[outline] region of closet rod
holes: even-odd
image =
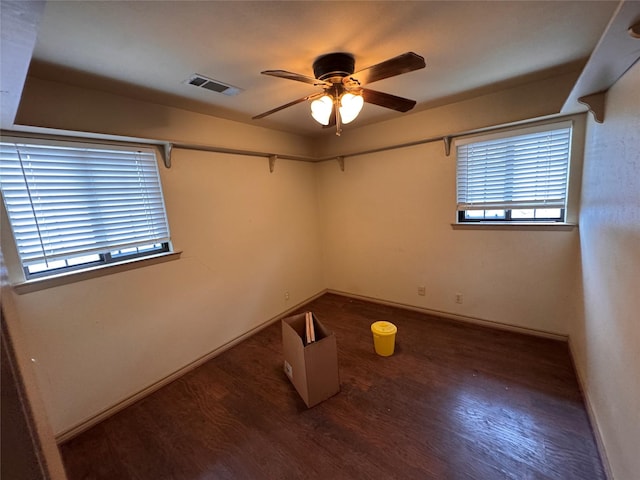
[[[319,158],[315,161],[325,161],[334,160],[339,157],[345,158],[365,155],[398,149],[440,141],[444,141],[446,145],[450,145],[451,139],[455,138],[462,135],[467,135],[471,132],[466,132],[462,134],[450,135],[433,137],[400,144],[396,144],[357,152],[334,155]],[[446,147],[448,156],[448,147]]]
[[[211,146],[183,143],[179,143],[167,142],[159,145],[165,147],[163,152],[165,166],[170,169],[171,163],[171,153],[172,149],[176,149],[200,151],[219,153],[233,154],[238,155],[264,157],[270,160],[270,171],[273,171],[273,162],[277,159],[283,159],[310,162],[318,161],[311,157],[297,155],[281,154],[276,154],[264,152]]]
[[[176,149],[201,151],[263,157],[271,159],[275,159],[273,158],[310,162],[320,162],[375,153],[429,143],[441,140],[445,142],[445,149],[448,157],[451,140],[456,137],[478,132],[483,130],[476,130],[452,135],[432,137],[415,141],[392,145],[353,153],[333,155],[316,158],[296,155],[280,154],[276,154],[264,152],[203,145],[183,143],[173,143],[171,142],[159,144],[165,148],[163,152],[165,165],[169,169],[171,165],[171,150]]]

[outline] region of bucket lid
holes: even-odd
[[[397,333],[397,327],[392,323],[385,321],[379,321],[372,323],[371,328],[372,332],[379,335],[391,335]]]

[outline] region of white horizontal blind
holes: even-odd
[[[524,134],[505,136],[478,141],[468,140],[457,145],[457,198],[458,210],[509,209],[520,208],[565,208],[571,137],[571,124],[567,122],[560,125],[546,126],[547,130],[536,128]]]
[[[26,266],[73,256],[165,242],[169,242],[169,231],[155,154],[151,149],[87,145],[48,141],[10,142],[4,137],[0,143],[0,184],[22,264]]]

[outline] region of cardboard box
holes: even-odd
[[[337,346],[335,334],[327,330],[313,315],[313,324],[315,331],[316,341],[306,344],[306,330],[305,313],[282,319],[282,332],[284,363],[284,371],[308,407],[311,407],[331,397],[340,391],[340,386],[337,355]]]

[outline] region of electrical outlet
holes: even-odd
[[[426,291],[425,286],[418,286],[418,290],[417,288],[418,294],[420,296],[425,296]]]
[[[461,293],[456,293],[455,296],[455,303],[459,304],[463,304],[463,294]]]
[[[284,299],[287,301],[289,300],[290,296],[289,291],[285,291],[284,295]]]

